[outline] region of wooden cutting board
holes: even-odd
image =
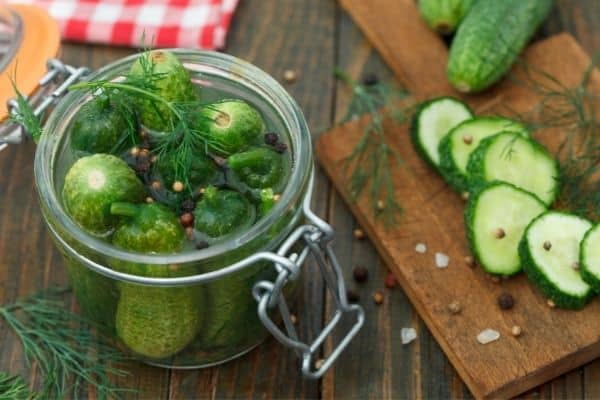
[[[548,308],[545,300],[523,275],[496,284],[480,268],[470,269],[463,260],[469,253],[463,222],[464,201],[447,186],[442,179],[416,155],[410,141],[408,127],[387,123],[388,142],[401,154],[405,164],[394,171],[396,195],[405,210],[398,225],[387,229],[373,217],[368,199],[362,198],[354,202],[345,189],[348,170],[341,169],[339,161],[350,154],[361,135],[366,120],[362,119],[333,129],[321,135],[316,144],[317,157],[407,294],[450,360],[476,398],[505,398],[521,393],[600,356],[600,300],[596,299],[582,311],[568,311]],[[342,0],[341,2],[373,42],[398,76],[418,99],[444,94],[458,95],[446,83],[444,72],[447,56],[446,46],[419,20],[413,0]],[[527,63],[556,77],[568,87],[576,87],[591,60],[570,35],[561,34],[530,46],[522,56]],[[478,113],[506,113],[507,106],[519,112],[529,112],[539,101],[539,96],[514,80],[508,80],[482,95],[464,97]],[[478,344],[476,335],[487,327],[502,333],[498,341],[485,345]],[[497,305],[497,295],[507,291],[517,299],[514,309],[502,312]],[[541,141],[552,150],[560,141],[561,131],[538,134]],[[435,268],[435,252],[442,252],[450,256],[449,268],[444,269]],[[446,307],[455,300],[462,304],[462,313],[452,316]],[[595,69],[591,81],[596,93],[600,93],[600,73]],[[513,324],[522,327],[524,333],[518,338],[512,337],[510,331]],[[425,243],[428,251],[421,255],[414,250],[417,243]],[[514,67],[512,76],[524,76],[521,67]]]

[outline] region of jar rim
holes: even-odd
[[[78,243],[90,250],[122,261],[149,264],[176,264],[202,261],[212,259],[244,245],[267,232],[272,225],[281,218],[289,207],[302,201],[303,189],[307,187],[312,170],[312,147],[310,133],[302,111],[296,102],[278,82],[267,73],[250,63],[236,57],[218,52],[175,48],[164,50],[172,52],[189,68],[190,64],[209,68],[243,85],[274,107],[278,115],[286,125],[291,143],[290,148],[293,160],[290,177],[282,193],[280,199],[269,213],[248,229],[233,235],[206,248],[173,254],[146,254],[122,250],[90,234],[77,225],[64,210],[55,186],[54,165],[60,145],[60,141],[66,130],[67,125],[65,116],[74,112],[75,105],[81,104],[85,94],[78,92],[71,92],[61,99],[51,113],[44,127],[45,131],[36,150],[34,170],[36,186],[43,209],[51,214],[59,229],[52,226],[51,232],[57,236],[61,232],[67,232]],[[129,65],[139,56],[134,54],[108,64],[87,76],[85,80],[102,79],[119,69]],[[51,224],[46,217],[46,223]]]

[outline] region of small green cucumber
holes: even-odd
[[[580,251],[580,260],[579,260],[582,278],[598,293],[600,293],[600,224],[597,224],[587,232],[581,244]]]
[[[454,32],[457,27],[472,6],[474,0],[418,0],[418,7],[422,17],[431,28],[440,34],[444,35],[448,35]]]

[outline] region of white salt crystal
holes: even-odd
[[[401,331],[401,340],[403,345],[409,344],[417,338],[417,334],[415,329],[413,328],[402,328]]]
[[[415,251],[422,254],[426,252],[427,250],[427,246],[423,243],[418,243],[415,247]]]
[[[449,263],[449,258],[446,254],[437,252],[435,255],[435,262],[437,267],[440,268],[444,268],[448,267]]]
[[[488,328],[484,330],[477,335],[477,341],[482,344],[487,344],[497,340],[500,338],[500,333],[497,331]]]

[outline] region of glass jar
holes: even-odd
[[[309,207],[312,188],[313,160],[309,130],[298,105],[273,78],[249,63],[221,53],[174,49],[175,53],[188,70],[195,84],[214,89],[233,97],[245,99],[257,107],[274,123],[277,130],[287,135],[292,162],[290,177],[280,199],[270,213],[249,229],[205,249],[167,256],[136,253],[120,250],[80,229],[66,214],[61,201],[60,192],[69,163],[61,160],[69,158],[68,126],[78,110],[89,98],[89,94],[79,91],[69,92],[57,102],[47,121],[35,156],[35,180],[45,221],[54,240],[65,259],[76,298],[83,312],[110,333],[115,334],[121,347],[147,363],[172,368],[204,367],[224,362],[245,353],[257,345],[271,332],[280,342],[297,350],[302,359],[302,372],[309,377],[318,377],[323,374],[363,324],[363,311],[359,306],[347,304],[341,271],[330,246],[333,233],[330,227],[311,212]],[[291,321],[288,306],[298,285],[302,265],[309,254],[314,257],[334,300],[334,316],[311,344],[301,342]],[[313,357],[344,314],[351,314],[357,319],[353,327],[319,368],[314,367]],[[120,80],[137,56],[131,56],[110,64],[86,77],[91,80]],[[141,276],[120,272],[114,267],[123,263],[152,266],[150,276]],[[84,70],[66,66],[63,70],[72,72],[63,83],[79,79]],[[281,330],[275,322],[283,321],[285,331]]]

